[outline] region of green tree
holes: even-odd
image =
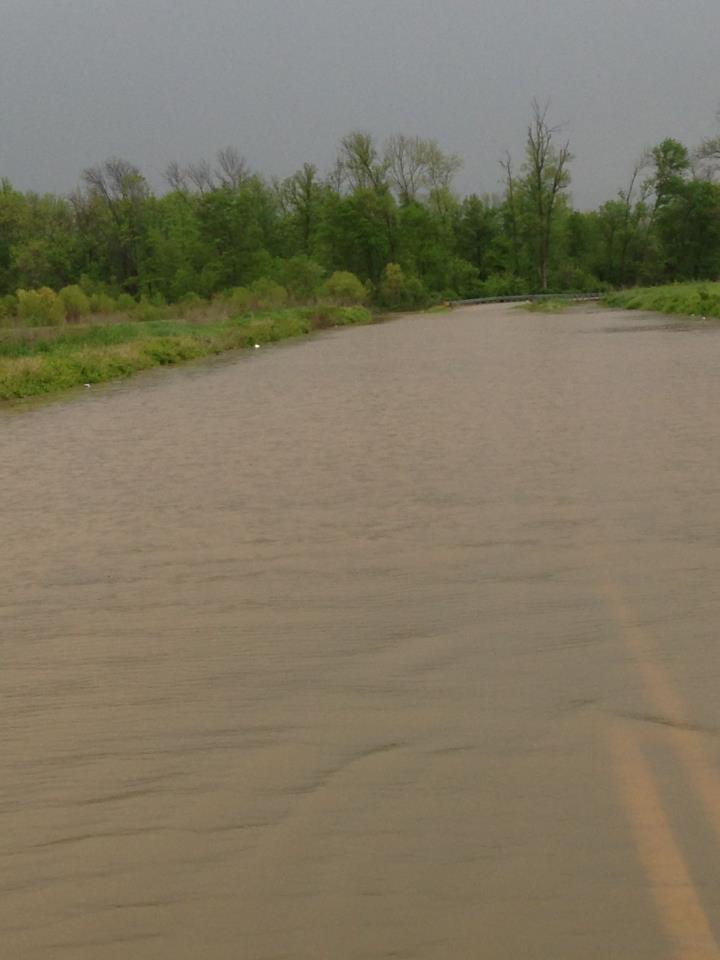
[[[669,279],[690,279],[716,278],[720,273],[720,186],[703,180],[684,180],[677,178],[665,192],[663,202],[657,213],[657,226],[665,261],[665,269]]]
[[[207,245],[211,260],[204,266],[208,276],[212,275],[216,289],[248,284],[272,271],[272,259],[277,251],[277,206],[273,193],[259,176],[253,176],[236,189],[215,189],[199,195],[197,211],[202,242]]]
[[[278,196],[281,210],[285,217],[285,225],[287,238],[286,243],[291,253],[299,253],[309,256],[317,254],[319,245],[319,234],[322,211],[324,188],[318,178],[317,168],[312,164],[305,163],[302,168],[279,185]]]
[[[455,249],[458,255],[475,267],[481,280],[487,278],[490,274],[502,271],[507,266],[508,246],[503,227],[503,207],[490,197],[481,198],[474,193],[464,199],[460,205],[454,226],[455,240]]]
[[[652,149],[651,156],[654,167],[654,173],[647,184],[655,193],[655,208],[658,209],[671,200],[676,194],[681,184],[686,180],[690,167],[690,159],[688,150],[683,144],[673,138],[667,138]]]
[[[86,169],[82,175],[87,190],[85,201],[89,206],[93,205],[104,212],[101,244],[106,246],[105,257],[111,265],[113,280],[132,293],[139,291],[139,279],[145,234],[144,216],[146,203],[150,194],[147,182],[138,168],[126,160],[118,158],[110,158],[102,163]]]

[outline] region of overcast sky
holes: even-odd
[[[586,208],[614,195],[643,147],[671,135],[690,145],[718,131],[715,114],[720,103],[719,0],[359,0],[0,0],[0,173],[20,189],[65,192],[76,186],[82,168],[115,154],[136,162],[157,187],[167,162],[197,160],[228,144],[236,144],[252,166],[269,175],[287,175],[309,160],[325,171],[332,163],[340,135],[361,128],[381,139],[395,131],[436,138],[445,149],[463,156],[465,167],[456,184],[462,192],[498,190],[499,158],[507,148],[520,160],[531,98],[550,99],[552,121],[563,124],[576,158],[572,166],[574,200]]]

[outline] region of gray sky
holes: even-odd
[[[237,145],[253,167],[271,175],[287,175],[309,160],[325,171],[332,164],[339,136],[360,127],[381,139],[395,131],[436,138],[446,150],[461,154],[466,165],[456,184],[462,192],[497,190],[500,157],[507,148],[520,160],[531,98],[550,99],[552,121],[564,124],[577,160],[572,164],[574,201],[584,208],[608,199],[623,184],[641,148],[672,135],[690,145],[717,131],[715,112],[720,105],[719,0],[421,0],[34,0],[0,0],[0,173],[21,189],[68,191],[76,185],[82,168],[114,154],[136,162],[156,186],[169,160],[184,162],[212,156],[220,146]]]

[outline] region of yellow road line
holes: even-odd
[[[664,729],[669,740],[687,772],[689,780],[702,804],[706,817],[716,834],[720,839],[720,777],[714,768],[707,754],[701,734],[697,731],[682,727],[689,724],[689,716],[671,682],[668,672],[658,660],[656,647],[648,631],[633,623],[628,609],[616,584],[610,583],[604,587],[607,600],[616,622],[622,627],[625,639],[635,658],[653,708],[669,724]]]
[[[611,734],[611,745],[623,797],[628,810],[640,859],[650,883],[659,913],[668,935],[676,946],[676,960],[720,960],[720,950],[664,811],[649,767],[635,738],[628,730],[617,726]]]

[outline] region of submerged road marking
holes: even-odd
[[[688,715],[679,696],[673,687],[668,672],[658,660],[656,646],[647,631],[633,622],[628,608],[617,585],[609,582],[605,587],[605,594],[614,618],[623,630],[625,639],[636,660],[654,709],[670,722],[664,730],[686,770],[690,781],[703,806],[707,819],[720,840],[720,777],[712,766],[703,742],[701,733],[691,728]]]
[[[632,732],[615,725],[611,735],[611,745],[623,798],[627,807],[640,859],[649,881],[661,919],[669,936],[676,945],[676,960],[720,960],[720,949],[664,810],[648,764]]]

